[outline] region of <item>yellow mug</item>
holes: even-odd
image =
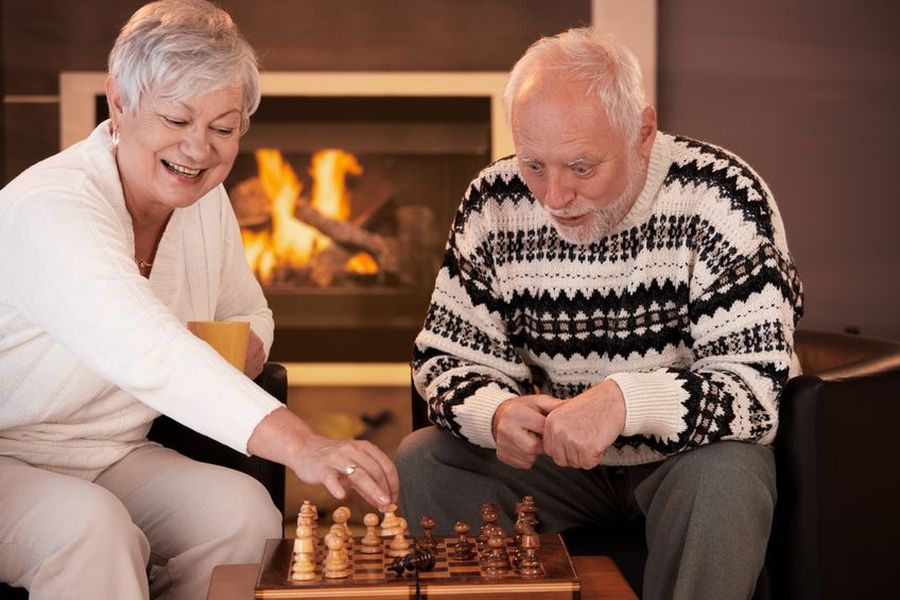
[[[248,348],[250,328],[249,322],[241,321],[188,321],[187,327],[193,334],[206,342],[237,369],[243,371]]]

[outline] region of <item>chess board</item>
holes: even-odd
[[[435,568],[419,574],[419,585],[422,598],[440,598],[444,600],[500,600],[508,598],[518,600],[542,599],[557,600],[580,600],[580,583],[562,539],[556,534],[542,534],[538,557],[544,569],[544,577],[522,577],[513,570],[501,575],[485,575],[477,555],[470,560],[461,561],[448,557],[447,547],[456,541],[455,537],[438,538],[438,545],[435,551]],[[256,584],[255,597],[262,599],[294,599],[317,600],[341,598],[369,598],[406,600],[416,598],[416,577],[412,572],[401,576],[385,568],[393,559],[385,553],[369,555],[358,552],[360,538],[353,539],[351,573],[348,578],[329,580],[321,575],[321,560],[316,572],[317,579],[305,582],[290,581],[293,539],[268,540]]]

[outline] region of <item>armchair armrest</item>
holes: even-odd
[[[246,456],[218,442],[200,434],[161,414],[155,421],[149,433],[148,438],[195,460],[224,466],[249,474],[258,480],[266,487],[276,507],[284,513],[285,469],[282,465],[254,456]],[[283,403],[287,404],[287,371],[281,364],[269,362],[264,365],[263,371],[254,381],[271,395]]]
[[[900,346],[888,341],[885,354],[842,366],[830,365],[816,375],[806,375],[790,380],[780,399],[780,426],[775,444],[778,484],[778,498],[767,562],[776,588],[791,598],[860,597],[890,588],[893,568],[889,558],[895,545],[886,532],[897,530],[900,487],[896,483],[896,443],[892,428],[900,419]]]

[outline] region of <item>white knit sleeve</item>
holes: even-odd
[[[8,198],[0,225],[0,284],[9,302],[93,371],[146,404],[197,431],[245,453],[247,441],[261,419],[281,405],[186,330],[182,323],[156,297],[147,282],[134,267],[126,229],[108,205],[69,188],[46,186],[17,198]]]

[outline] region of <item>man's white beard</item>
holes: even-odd
[[[605,207],[589,207],[586,222],[573,227],[567,227],[550,218],[558,235],[565,241],[575,244],[589,244],[611,233],[614,229],[624,218],[633,205],[641,191],[643,182],[640,158],[636,151],[628,158],[626,187],[617,199]],[[563,216],[577,215],[585,212],[581,206],[575,206],[559,212],[549,211],[550,215]]]

